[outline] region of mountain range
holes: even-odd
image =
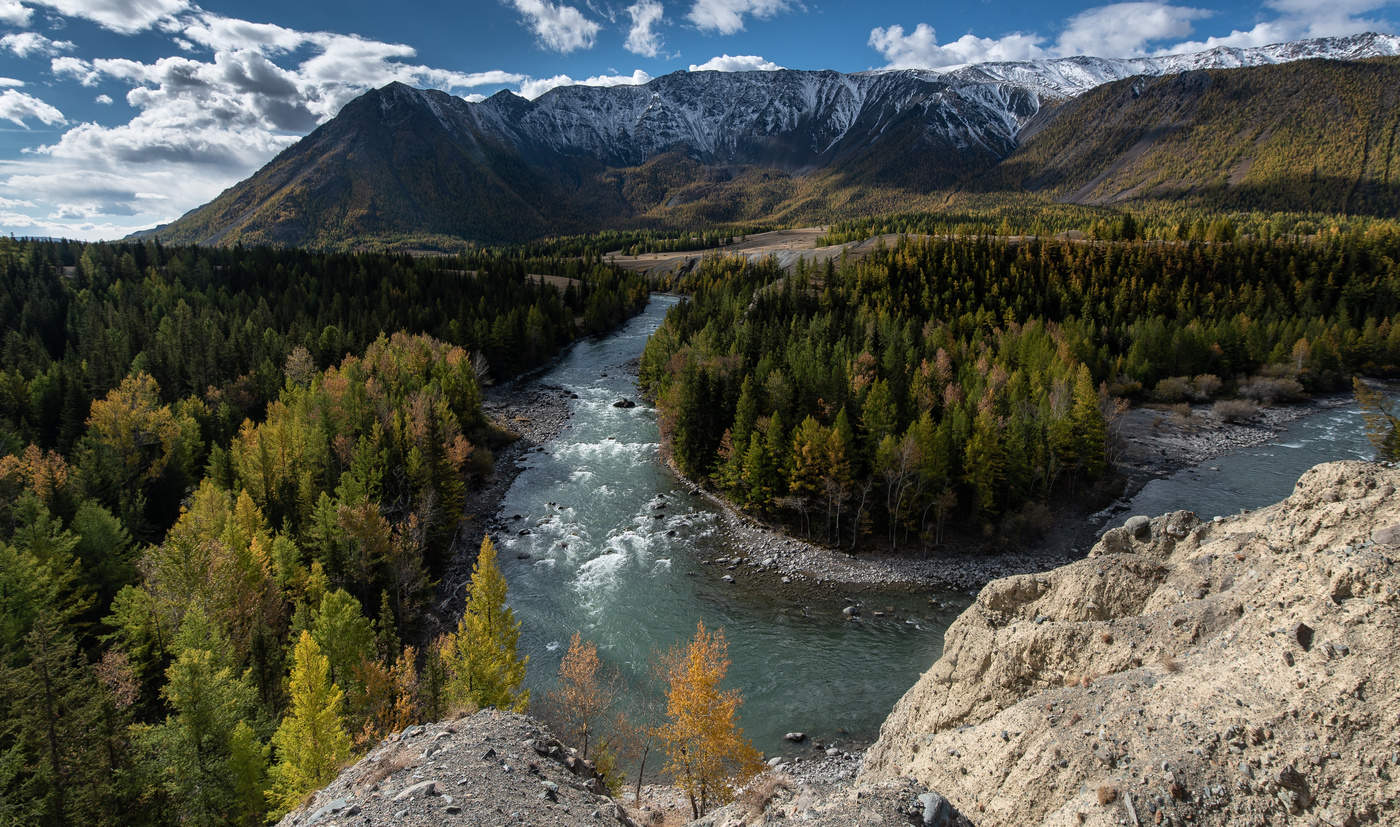
[[[1370,34],[1164,57],[1115,59],[1085,57],[969,65],[939,70],[678,72],[635,86],[556,88],[531,101],[504,90],[480,102],[396,84],[369,91],[249,178],[153,234],[171,243],[265,243],[326,247],[376,243],[504,241],[628,226],[690,226],[729,222],[821,220],[939,203],[963,191],[1106,205],[1146,199],[1277,209],[1394,212],[1398,201],[1390,167],[1396,159],[1400,37]]]

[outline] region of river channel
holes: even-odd
[[[636,714],[655,709],[661,695],[651,669],[659,654],[691,638],[698,622],[724,630],[732,662],[725,685],[742,690],[741,722],[747,734],[766,755],[782,749],[784,732],[799,729],[825,741],[860,743],[872,739],[895,701],[940,654],[944,631],[970,599],[958,593],[859,595],[867,610],[858,621],[843,619],[843,597],[782,597],[742,578],[725,583],[726,568],[701,562],[743,553],[727,544],[714,509],[661,462],[656,412],[639,397],[631,364],[677,298],[655,294],[644,311],[608,337],[580,342],[539,381],[577,393],[570,423],[557,438],[519,460],[523,469],[505,496],[500,516],[509,530],[499,533],[500,561],[510,586],[510,603],[522,623],[521,650],[531,657],[526,682],[538,699],[553,685],[559,662],[574,631],[597,644],[602,658],[621,675],[623,708]],[[1371,456],[1355,407],[1326,410],[1294,422],[1279,438],[1148,484],[1130,504],[1131,513],[1157,514],[1180,508],[1194,509],[1204,518],[1263,505],[1286,495],[1302,470],[1327,459]],[[613,407],[622,398],[637,400],[636,408]]]

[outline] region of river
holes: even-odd
[[[574,631],[597,645],[603,661],[621,675],[621,707],[635,715],[656,714],[661,693],[652,676],[658,655],[692,637],[698,620],[725,633],[732,662],[725,685],[742,690],[741,725],[759,749],[770,755],[784,747],[783,733],[798,729],[824,741],[863,742],[871,740],[896,700],[940,654],[944,630],[969,601],[966,595],[860,595],[867,609],[884,608],[887,616],[844,620],[841,598],[786,598],[744,581],[724,583],[725,568],[700,562],[741,553],[728,546],[713,508],[661,463],[655,410],[639,400],[631,364],[677,298],[655,294],[644,311],[612,335],[579,343],[540,381],[577,393],[570,423],[557,438],[521,458],[522,470],[506,494],[499,516],[510,529],[497,535],[501,565],[510,586],[510,603],[522,625],[520,648],[530,659],[526,682],[537,700],[553,686],[560,660]],[[1148,483],[1130,504],[1131,513],[1157,514],[1186,507],[1206,518],[1271,503],[1286,495],[1301,472],[1326,459],[1372,456],[1355,407],[1329,409],[1293,422],[1279,438]],[[639,401],[635,408],[613,407],[622,397]]]
[[[1366,436],[1360,408],[1353,401],[1342,406],[1326,408],[1292,421],[1274,438],[1266,442],[1236,450],[1193,467],[1184,468],[1167,477],[1150,480],[1132,499],[1126,509],[1128,513],[1153,516],[1180,509],[1190,510],[1206,520],[1272,504],[1288,496],[1301,474],[1320,462],[1350,459],[1375,459],[1375,451]]]
[[[612,406],[620,398],[638,399],[634,373],[628,368],[676,298],[656,295],[643,312],[609,337],[580,342],[541,381],[578,393],[569,426],[541,451],[523,455],[524,467],[505,496],[500,514],[511,530],[498,538],[499,557],[510,587],[510,604],[522,624],[521,650],[531,656],[526,682],[537,698],[552,686],[560,659],[574,631],[598,645],[602,659],[622,674],[622,706],[635,712],[659,697],[651,667],[660,653],[693,637],[697,621],[724,630],[732,662],[725,685],[742,689],[741,725],[758,748],[770,754],[780,749],[785,731],[802,730],[829,741],[870,740],[896,700],[940,654],[943,631],[969,599],[943,592],[937,609],[925,597],[861,595],[865,606],[893,609],[886,617],[844,621],[842,599],[783,600],[744,582],[724,583],[725,568],[701,565],[701,560],[738,555],[717,532],[717,514],[661,463],[655,410],[644,402],[629,410]]]

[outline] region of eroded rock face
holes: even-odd
[[[1400,822],[1400,537],[1400,469],[1372,463],[1346,462],[1320,465],[1303,475],[1289,499],[1263,510],[1206,524],[1184,511],[1108,531],[1087,558],[1048,573],[994,580],[948,631],[943,655],[896,706],[866,758],[859,784],[880,784],[904,777],[940,793],[977,824],[1283,824],[1298,816],[1338,825]]]

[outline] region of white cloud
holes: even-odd
[[[74,57],[66,56],[52,59],[50,63],[51,72],[58,77],[70,77],[76,80],[83,86],[94,86],[99,82],[100,76],[87,61]]]
[[[704,31],[715,31],[721,34],[733,34],[744,29],[744,16],[749,15],[759,18],[769,18],[790,7],[787,0],[695,0],[687,17],[695,26]]]
[[[56,41],[34,32],[19,32],[4,35],[0,40],[0,48],[11,52],[21,58],[26,58],[32,55],[52,56],[64,51],[71,51],[76,45],[68,41]]]
[[[25,208],[33,208],[37,206],[36,202],[20,199],[13,199],[0,197],[0,209],[4,209],[9,210]]]
[[[0,77],[0,87],[22,87],[25,85],[24,81],[18,79],[6,77]]]
[[[110,105],[114,102],[112,97],[106,94],[100,94],[94,99],[97,104]]]
[[[551,78],[526,80],[517,93],[528,99],[534,99],[554,88],[566,86],[600,86],[604,87],[645,84],[651,80],[651,76],[643,70],[637,69],[630,75],[602,75],[576,80],[566,75],[557,75]]]
[[[760,56],[752,55],[741,55],[733,56],[725,54],[711,58],[702,64],[692,64],[688,67],[690,72],[707,71],[735,72],[748,71],[772,71],[785,68]]]
[[[66,119],[58,109],[34,96],[6,88],[0,95],[0,119],[8,120],[21,127],[29,128],[28,120],[32,119],[51,126],[67,123]]]
[[[17,0],[0,0],[0,22],[17,27],[28,26],[32,16],[32,11],[24,6]]]
[[[149,29],[158,22],[188,8],[188,0],[29,0],[32,4],[50,7],[64,15],[88,19],[112,31],[125,34],[131,34]]]
[[[122,124],[72,124],[59,138],[8,161],[0,160],[0,197],[20,201],[42,191],[42,203],[35,208],[14,207],[9,218],[0,219],[0,231],[88,238],[117,236],[176,218],[252,172],[367,89],[395,81],[462,94],[477,87],[515,85],[528,79],[524,75],[502,71],[465,72],[418,64],[413,47],[330,32],[309,32],[223,17],[192,7],[189,11],[156,21],[159,32],[191,46],[190,54],[177,53],[149,62],[124,58],[85,59],[70,55],[53,56],[48,63],[55,77],[105,89],[96,102],[110,104],[119,92],[105,93],[107,85],[123,86],[126,101],[136,112]],[[0,119],[12,114],[22,123],[63,115],[31,105],[25,110],[16,99],[0,111]]]
[[[1035,34],[1015,33],[998,38],[982,38],[967,34],[952,42],[939,45],[935,30],[926,23],[919,23],[912,32],[906,34],[902,26],[877,27],[871,31],[867,44],[884,55],[888,68],[933,68],[979,62],[1025,60],[1045,57],[1045,51],[1040,44],[1044,40]]]
[[[1193,31],[1193,22],[1210,16],[1212,12],[1207,10],[1158,2],[1123,2],[1085,10],[1069,19],[1054,48],[1054,52],[1060,56],[1089,55],[1104,57],[1134,57],[1147,54],[1147,44],[1189,36]]]
[[[1264,5],[1278,15],[1274,19],[1260,21],[1249,30],[1233,30],[1229,35],[1209,37],[1203,40],[1181,42],[1160,51],[1177,53],[1199,51],[1221,47],[1250,48],[1305,38],[1342,36],[1370,31],[1391,31],[1395,27],[1390,21],[1360,16],[1379,11],[1392,4],[1389,0],[1270,0]]]
[[[510,0],[511,4],[523,15],[542,46],[553,51],[564,53],[591,48],[600,29],[599,24],[587,18],[576,7],[551,3],[546,0]]]
[[[653,28],[662,23],[664,16],[664,8],[658,0],[641,0],[626,9],[632,22],[624,47],[632,53],[654,58],[658,55],[661,47],[661,37]]]
[[[188,44],[192,51],[196,43],[215,51],[254,49],[271,54],[292,51],[306,42],[309,36],[305,33],[273,24],[252,22],[201,11],[191,19],[168,20],[160,26],[166,32],[177,35]]]

